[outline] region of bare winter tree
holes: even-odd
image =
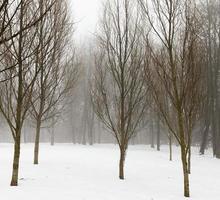
[[[38,46],[35,65],[40,69],[39,75],[37,78],[33,93],[33,96],[31,106],[30,113],[35,122],[36,129],[34,155],[34,164],[38,164],[40,135],[40,131],[42,123],[46,123],[53,128],[59,116],[67,102],[67,98],[71,93],[77,79],[78,73],[77,63],[75,63],[75,52],[70,48],[72,32],[72,24],[68,15],[67,3],[64,1],[55,0],[54,5],[51,10],[39,24],[38,28],[37,39],[38,40],[36,44]],[[40,12],[43,13],[51,3],[47,1],[43,1]],[[53,133],[51,137],[53,137]]]
[[[19,159],[20,155],[20,143],[22,126],[26,117],[30,104],[34,84],[39,70],[33,63],[36,50],[32,45],[34,43],[36,35],[36,30],[34,26],[29,26],[32,22],[43,18],[39,12],[40,1],[35,1],[22,0],[20,1],[16,1],[13,8],[17,8],[18,10],[13,17],[14,18],[6,16],[6,24],[8,24],[7,35],[10,39],[2,39],[6,41],[1,46],[2,55],[1,64],[6,70],[1,71],[1,80],[5,80],[1,85],[0,110],[10,128],[14,141],[14,152],[13,169],[11,182],[11,186],[17,186],[18,182]]]
[[[220,54],[219,55],[220,50],[220,46],[219,42],[220,38],[220,32],[219,28],[220,22],[220,15],[219,11],[220,7],[220,2],[216,0],[204,0],[200,2],[200,12],[202,16],[203,27],[203,31],[201,31],[200,35],[206,45],[204,49],[205,53],[206,75],[206,86],[207,96],[205,105],[204,110],[203,117],[202,115],[203,121],[201,127],[202,137],[200,151],[201,154],[204,154],[206,148],[209,142],[210,137],[213,149],[213,155],[220,159],[220,125],[219,127],[220,117],[219,92],[219,88]]]
[[[150,56],[146,57],[146,78],[156,105],[159,112],[162,117],[162,121],[166,124],[173,135],[181,147],[181,156],[184,178],[184,197],[190,197],[189,184],[189,169],[190,151],[192,134],[192,130],[198,117],[198,113],[202,100],[202,90],[204,89],[202,85],[202,57],[200,49],[204,48],[198,36],[199,26],[195,2],[187,0],[182,1],[178,0],[153,0],[151,4],[144,0],[139,0],[144,15],[154,34],[152,37],[157,37],[160,42],[153,47],[148,38],[146,44]],[[169,101],[171,112],[167,112],[167,107],[165,103],[165,97],[167,97]]]
[[[143,59],[144,51],[142,39],[139,27],[141,23],[141,19],[135,2],[128,0],[119,1],[119,0],[109,1],[106,2],[104,9],[104,14],[101,23],[101,30],[98,36],[99,51],[96,56],[96,69],[94,76],[93,85],[91,94],[95,113],[103,124],[107,127],[115,138],[119,146],[120,150],[119,177],[120,179],[124,179],[124,165],[127,147],[130,139],[135,136],[137,130],[146,108],[146,95],[147,90],[144,84],[143,69]]]
[[[95,113],[94,113],[89,91],[90,89],[90,81],[92,79],[94,70],[94,63],[95,65],[94,58],[93,49],[96,48],[94,40],[90,40],[93,42],[87,43],[87,47],[83,46],[83,50],[87,49],[87,53],[83,52],[81,56],[84,60],[80,63],[84,66],[83,69],[83,77],[81,85],[82,87],[81,92],[82,90],[82,103],[83,107],[81,119],[81,134],[80,141],[83,145],[87,145],[87,141],[92,146],[95,141],[95,131],[94,133],[95,127]]]

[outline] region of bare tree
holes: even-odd
[[[96,70],[94,74],[94,79],[91,93],[94,110],[100,120],[110,131],[115,138],[119,146],[120,150],[119,177],[120,179],[124,179],[124,163],[129,140],[134,137],[140,124],[140,122],[146,109],[146,104],[147,90],[144,84],[143,69],[143,61],[144,49],[142,45],[143,43],[139,27],[141,23],[141,19],[135,2],[128,0],[119,1],[119,0],[109,1],[106,2],[104,9],[104,14],[101,23],[101,30],[98,36],[99,51],[96,56]]]
[[[2,54],[1,65],[5,66],[5,70],[1,71],[1,79],[5,81],[1,85],[0,110],[7,122],[10,128],[14,141],[14,154],[12,178],[11,182],[11,186],[17,186],[18,182],[19,159],[20,155],[20,148],[21,130],[29,108],[34,84],[39,70],[36,66],[33,65],[34,55],[36,53],[36,49],[31,45],[35,42],[36,31],[35,27],[31,26],[29,30],[28,28],[30,23],[40,18],[39,7],[39,2],[34,2],[26,0],[22,0],[20,1],[16,1],[14,5],[18,10],[13,17],[6,16],[6,24],[8,24],[8,28],[6,32],[10,39],[3,39],[5,41],[1,47]]]
[[[198,117],[198,113],[202,100],[202,92],[203,88],[202,83],[202,58],[200,49],[203,47],[201,41],[199,40],[198,33],[200,27],[198,22],[196,5],[194,1],[186,0],[182,1],[178,0],[153,0],[151,4],[144,0],[139,0],[144,15],[153,32],[155,37],[159,38],[160,43],[152,45],[148,36],[146,44],[150,56],[146,57],[146,78],[156,105],[159,112],[168,128],[179,144],[181,148],[181,156],[184,179],[184,197],[190,197],[189,184],[189,165],[192,130]],[[167,107],[165,103],[165,97],[168,97],[171,109],[171,112],[167,112]]]
[[[206,70],[205,68],[206,76],[206,87],[207,95],[203,116],[202,114],[203,122],[201,128],[202,132],[202,136],[200,152],[202,154],[204,154],[206,146],[208,145],[208,139],[211,138],[212,145],[213,149],[213,155],[220,159],[220,127],[219,125],[220,119],[219,90],[219,80],[220,53],[219,55],[220,50],[220,46],[219,42],[220,38],[220,32],[219,28],[220,22],[220,13],[219,15],[220,2],[216,0],[211,1],[209,0],[205,0],[200,2],[200,7],[199,9],[202,16],[203,27],[203,31],[201,31],[200,35],[206,45],[204,49],[205,53],[205,58]]]
[[[70,44],[71,44],[72,24],[68,15],[67,3],[64,1],[55,0],[54,6],[52,7],[51,11],[39,24],[37,38],[38,40],[36,44],[38,47],[35,64],[40,68],[40,72],[35,84],[30,112],[35,124],[36,128],[34,156],[34,164],[38,164],[40,135],[40,131],[42,123],[46,123],[54,129],[54,127],[65,105],[67,105],[67,96],[71,93],[77,79],[78,73],[77,63],[75,63],[75,59],[76,55]],[[50,4],[47,0],[42,2],[40,11],[43,15],[44,12]],[[54,131],[51,131],[51,138],[53,139],[52,144],[54,144]]]

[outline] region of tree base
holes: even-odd
[[[36,160],[36,163],[34,160],[34,165],[38,165],[39,164]]]
[[[184,198],[185,197],[189,198],[191,196],[188,194],[184,194]]]
[[[17,186],[18,186],[18,185],[17,181],[11,181],[11,182],[10,186],[14,186],[12,187]]]

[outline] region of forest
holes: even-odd
[[[79,188],[80,194],[70,194],[58,197],[67,200],[74,198],[78,199],[143,200],[178,200],[188,198],[198,200],[219,199],[220,194],[219,190],[220,182],[216,182],[216,187],[211,187],[219,177],[220,151],[220,0],[103,0],[100,4],[99,17],[95,32],[81,42],[75,36],[79,22],[74,19],[69,0],[0,0],[0,9],[0,153],[0,165],[4,166],[0,173],[5,181],[0,183],[0,187],[5,191],[4,200],[15,198],[7,180],[13,188],[34,187],[34,181],[30,177],[37,174],[38,167],[55,182],[60,185],[56,190],[70,179],[56,162],[63,163],[70,172],[75,186],[70,189]],[[133,190],[133,186],[126,186],[133,180],[136,187],[154,179],[160,180],[150,192],[150,196],[142,196],[147,188],[140,191],[136,188],[130,197],[121,195],[121,190]],[[92,189],[103,196],[91,195],[83,192],[82,188],[88,183],[94,185]],[[117,187],[105,195],[102,185],[114,185],[114,180]],[[74,174],[79,169],[78,181],[85,180],[81,187],[74,183]],[[91,176],[86,170],[97,170],[96,176]],[[106,179],[96,180],[100,172]],[[206,195],[199,192],[208,187]],[[45,182],[46,187],[50,188],[50,184]],[[43,195],[41,199],[51,198]],[[119,179],[109,180],[113,176]],[[21,194],[20,199],[26,199]],[[109,174],[102,174],[102,170]],[[160,174],[161,178],[154,178]],[[52,173],[53,166],[56,171]],[[151,163],[157,163],[154,167]],[[179,187],[175,189],[176,183]]]

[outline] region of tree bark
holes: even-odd
[[[14,146],[14,151],[13,166],[12,176],[11,183],[10,185],[13,186],[17,186],[18,184],[18,177],[19,167],[20,151],[20,135],[18,132],[17,136],[18,135],[16,138]]]
[[[39,146],[40,138],[40,134],[41,120],[37,120],[37,121],[36,125],[37,123],[36,130],[35,140],[34,155],[34,164],[36,164],[36,166],[39,162],[39,158],[38,160],[39,156]]]
[[[191,146],[189,146],[188,159],[188,166],[187,164],[188,168],[188,174],[191,174]]]
[[[75,144],[76,144],[76,137],[75,130],[75,126],[73,122],[73,117],[71,117],[72,121],[71,119],[71,124],[72,138],[72,143]],[[72,114],[71,113],[71,115],[72,115]]]
[[[124,180],[124,168],[125,156],[126,152],[125,154],[126,150],[124,148],[120,148],[120,155],[119,170],[119,178],[122,180]]]
[[[169,140],[169,160],[172,161],[172,135],[170,135],[168,136]]]
[[[154,122],[152,118],[151,123],[151,148],[154,148]]]
[[[27,139],[26,128],[26,124],[24,127],[23,135],[23,139],[24,143],[27,143]]]
[[[189,184],[189,176],[188,171],[187,160],[187,156],[185,151],[184,148],[181,147],[181,152],[182,164],[183,168],[184,182],[184,196],[186,197],[190,197]]]
[[[55,125],[52,125],[51,138],[51,146],[54,146],[55,140],[54,126]]]
[[[76,140],[75,131],[73,127],[72,130],[72,143],[75,144],[76,144]]]
[[[200,149],[200,154],[203,155],[204,155],[206,146],[207,146],[208,137],[209,129],[210,125],[209,122],[206,122],[204,131],[203,132],[201,144]]]
[[[217,140],[216,143],[217,143],[216,148],[216,158],[220,159],[220,130],[218,130],[218,134],[216,140]]]
[[[215,120],[216,114],[214,109],[213,107],[212,120],[212,130],[211,128],[212,132],[212,142],[213,152],[213,156],[216,156],[217,144],[217,127],[216,118]]]
[[[192,139],[192,129],[191,127],[189,131],[190,131],[188,138],[189,136],[188,141],[188,155],[187,153],[188,157],[188,161],[187,165],[188,169],[188,174],[192,173],[191,172],[191,153]]]
[[[95,112],[91,111],[90,116],[88,120],[89,126],[88,135],[89,133],[89,145],[93,145],[94,139],[94,113]]]
[[[157,151],[160,151],[160,120],[158,116],[157,123]]]
[[[183,169],[184,181],[184,196],[186,197],[190,197],[189,184],[189,178],[188,169],[187,158],[186,143],[183,125],[183,114],[181,110],[181,108],[179,108],[178,113],[178,122],[180,138],[181,155],[182,165]]]
[[[97,121],[97,132],[96,130],[97,134],[97,143],[100,144],[101,142],[101,132],[102,130],[101,126],[100,121]]]

